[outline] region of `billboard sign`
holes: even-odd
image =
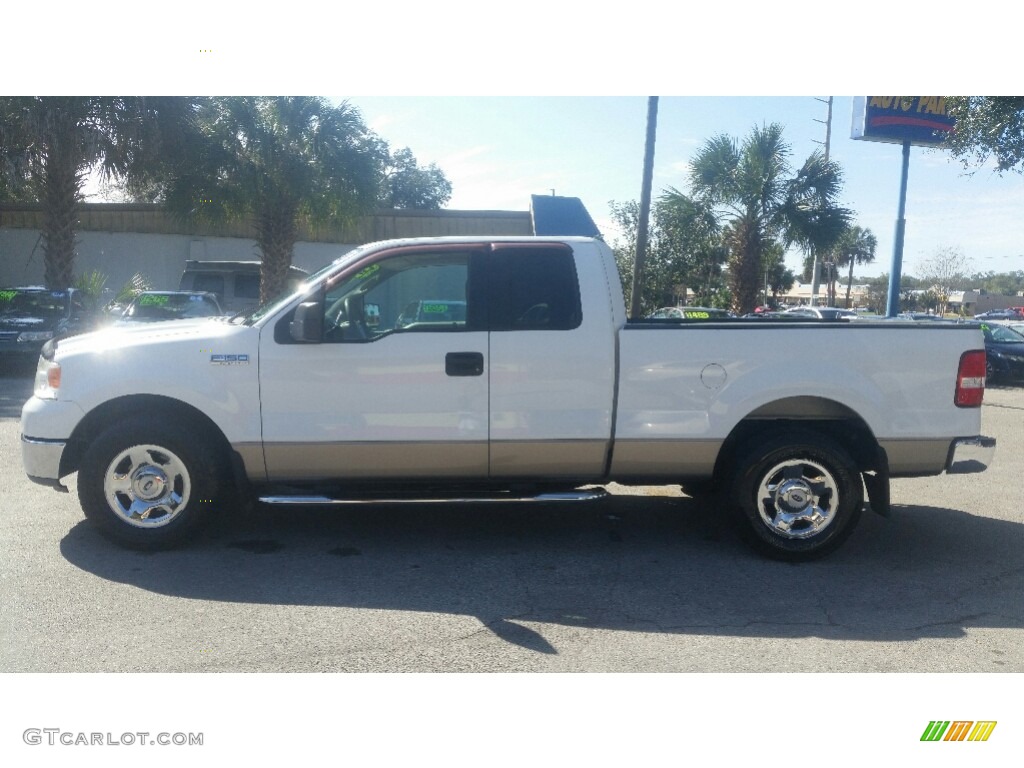
[[[912,145],[934,147],[942,144],[945,139],[954,129],[954,120],[947,112],[946,97],[934,96],[872,96],[854,98],[852,135],[853,139],[894,143],[901,144],[908,140]]]

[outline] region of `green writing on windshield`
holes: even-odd
[[[372,264],[356,274],[356,279],[365,279],[375,274],[380,268],[380,264]]]
[[[448,312],[449,308],[447,304],[432,303],[428,304],[426,303],[422,305],[422,311],[424,314],[443,313]]]
[[[168,295],[142,295],[139,301],[140,306],[162,306],[167,304],[169,300]]]
[[[8,290],[6,291],[0,291],[0,301],[7,302],[12,300],[17,295],[17,291]]]

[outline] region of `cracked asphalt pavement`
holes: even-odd
[[[992,387],[983,408],[983,431],[1000,441],[993,467],[979,475],[894,481],[894,514],[888,519],[867,513],[849,542],[824,561],[795,565],[764,560],[747,550],[716,505],[684,496],[678,488],[613,488],[607,500],[567,505],[429,506],[388,505],[339,511],[262,509],[218,520],[193,546],[153,555],[125,551],[105,541],[84,520],[74,492],[62,495],[30,483],[21,471],[17,414],[31,387],[27,374],[0,371],[0,672],[414,671],[431,672],[697,672],[1024,672],[1024,388]]]

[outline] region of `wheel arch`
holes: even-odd
[[[831,399],[812,396],[800,396],[780,399],[763,405],[750,412],[736,424],[724,441],[715,464],[714,475],[717,482],[729,476],[737,456],[750,442],[788,430],[812,431],[828,437],[847,451],[862,473],[884,473],[887,479],[888,461],[873,432],[864,419],[849,407]]]
[[[219,454],[230,461],[236,481],[238,476],[237,465],[240,461],[219,426],[208,416],[192,405],[168,396],[147,394],[135,394],[116,398],[105,402],[91,410],[76,426],[61,458],[60,473],[62,477],[78,470],[84,455],[92,441],[111,425],[128,417],[143,415],[160,414],[190,425],[206,439],[213,441]]]

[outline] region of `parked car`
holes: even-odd
[[[259,303],[260,293],[260,277],[261,261],[202,261],[189,259],[187,262],[179,283],[179,290],[203,291],[215,294],[225,312],[236,313],[255,309]],[[309,273],[295,266],[289,266],[288,287],[295,287],[309,276]]]
[[[942,315],[920,312],[902,312],[897,317],[902,320],[923,321],[945,321],[946,319]]]
[[[732,313],[724,309],[693,306],[685,306],[681,307],[668,307],[662,308],[649,315],[646,319],[662,319],[697,320],[720,319],[735,317]]]
[[[1008,308],[1006,309],[996,309],[975,315],[975,320],[1019,320],[1024,319],[1024,311],[1021,311],[1021,308]]]
[[[0,290],[0,355],[37,359],[42,347],[48,340],[95,329],[98,319],[95,304],[87,295],[77,289],[53,290],[42,287],[17,287]]]
[[[759,311],[756,310],[740,316],[745,319],[777,319],[779,318],[792,320],[797,319],[802,319],[800,316],[787,314],[786,310],[763,310]]]
[[[1024,381],[1024,334],[1005,325],[982,323],[980,327],[984,335],[986,354],[986,378],[990,381]]]
[[[406,328],[416,325],[441,324],[445,325],[456,324],[464,326],[466,321],[466,300],[418,300],[405,307],[395,322],[395,327]],[[367,312],[367,325],[372,327],[374,314]],[[375,316],[379,319],[379,308]]]
[[[148,323],[169,320],[191,319],[220,316],[224,313],[214,294],[206,292],[190,291],[145,291],[136,296],[122,313],[116,324]]]
[[[832,307],[816,307],[802,306],[786,310],[783,314],[789,316],[805,317],[831,321],[838,320],[846,321],[859,319],[858,314],[852,310]]]

